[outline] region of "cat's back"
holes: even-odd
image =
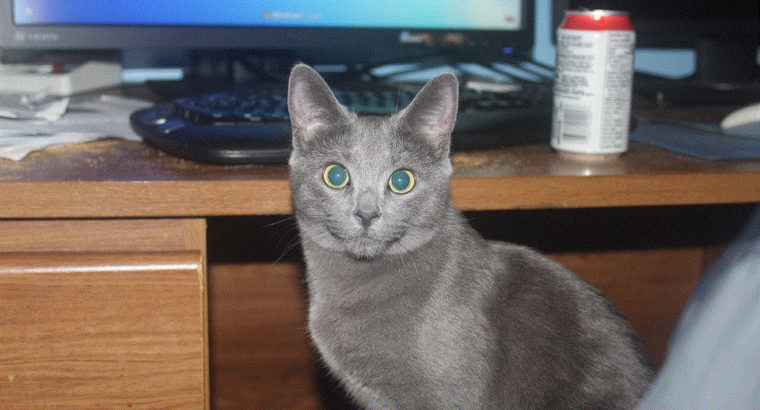
[[[492,383],[492,397],[526,407],[631,408],[650,383],[653,373],[646,353],[636,334],[614,304],[592,285],[558,264],[530,249],[502,242],[491,241],[487,244],[504,269],[495,273],[493,287],[487,309],[487,316],[501,342],[494,358],[496,365],[495,379]],[[548,395],[535,394],[537,390],[552,393]]]

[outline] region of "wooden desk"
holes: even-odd
[[[17,163],[0,159],[0,218],[66,218],[171,217],[287,214],[291,212],[287,166],[263,166],[229,167],[199,164],[175,158],[141,144],[113,140],[52,149],[36,153]],[[760,161],[712,162],[698,160],[633,142],[630,151],[618,159],[599,163],[585,163],[563,158],[545,145],[533,145],[497,150],[455,154],[452,159],[455,169],[451,185],[453,200],[461,210],[486,210],[740,203],[760,201]]]
[[[251,216],[291,214],[286,166],[227,167],[198,164],[170,157],[143,144],[111,140],[35,152],[21,162],[0,161],[0,403],[19,403],[20,407],[68,404],[87,407],[172,406],[206,408],[211,400],[215,407],[313,407],[319,403],[314,360],[305,331],[305,311],[299,262],[271,264],[279,255],[263,264],[237,260],[230,262],[207,252],[206,223],[213,240],[245,228]],[[620,231],[626,239],[614,246],[587,245],[548,248],[552,256],[604,289],[626,312],[659,362],[662,358],[669,333],[697,277],[742,220],[724,227],[720,215],[743,207],[736,205],[715,209],[710,204],[747,204],[760,202],[760,161],[705,162],[633,142],[630,151],[618,159],[588,164],[561,157],[546,145],[530,145],[483,152],[456,153],[452,159],[455,169],[451,185],[454,202],[494,235],[504,231],[545,232],[538,238],[576,238],[619,224],[628,226],[655,221],[661,209],[679,227],[687,227],[708,214],[713,221],[711,230],[695,230],[651,243],[647,227]],[[269,240],[254,233],[239,242],[250,241],[249,250]],[[693,237],[722,230],[730,232],[704,240]],[[672,221],[667,219],[656,232],[664,232]],[[555,224],[578,217],[583,223]],[[687,210],[707,206],[709,212]],[[211,320],[206,314],[207,291]],[[642,233],[644,240],[631,239]]]

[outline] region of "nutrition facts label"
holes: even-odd
[[[552,144],[555,148],[584,153],[618,153],[627,149],[633,67],[634,31],[564,30],[559,30],[558,37],[556,77],[554,91],[554,111],[552,135]]]
[[[633,32],[623,32],[609,31],[607,35],[607,52],[603,103],[604,111],[602,130],[601,148],[613,148],[619,146],[627,139],[628,133],[633,71],[633,41]]]

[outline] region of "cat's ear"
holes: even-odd
[[[432,147],[438,156],[448,156],[450,141],[450,136],[455,124],[458,101],[458,82],[456,76],[451,73],[445,73],[437,76],[429,81],[416,96],[407,108],[398,114],[401,123],[407,132],[411,132],[414,137],[421,138]]]
[[[298,64],[291,70],[288,89],[288,107],[293,133],[294,145],[297,146],[302,143],[307,143],[326,129],[335,126],[348,119],[348,111],[340,104],[323,78],[312,68],[304,64]]]

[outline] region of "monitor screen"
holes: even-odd
[[[185,0],[139,0],[105,1],[69,0],[65,2],[46,0],[15,0],[13,10],[14,20],[17,25],[71,25],[160,26],[240,26],[398,28],[518,30],[521,22],[520,2],[515,0],[480,0],[477,7],[473,7],[474,3],[461,1],[437,3],[423,0],[350,1],[261,1],[253,4],[249,1],[234,1],[230,2],[208,1],[189,2]]]
[[[0,3],[0,49],[80,49],[181,48],[195,49],[214,48],[280,49],[346,47],[362,48],[380,46],[464,46],[502,50],[529,51],[532,46],[533,32],[533,2],[525,0],[433,1],[425,0],[344,1],[326,0],[267,1],[161,0],[10,0]]]

